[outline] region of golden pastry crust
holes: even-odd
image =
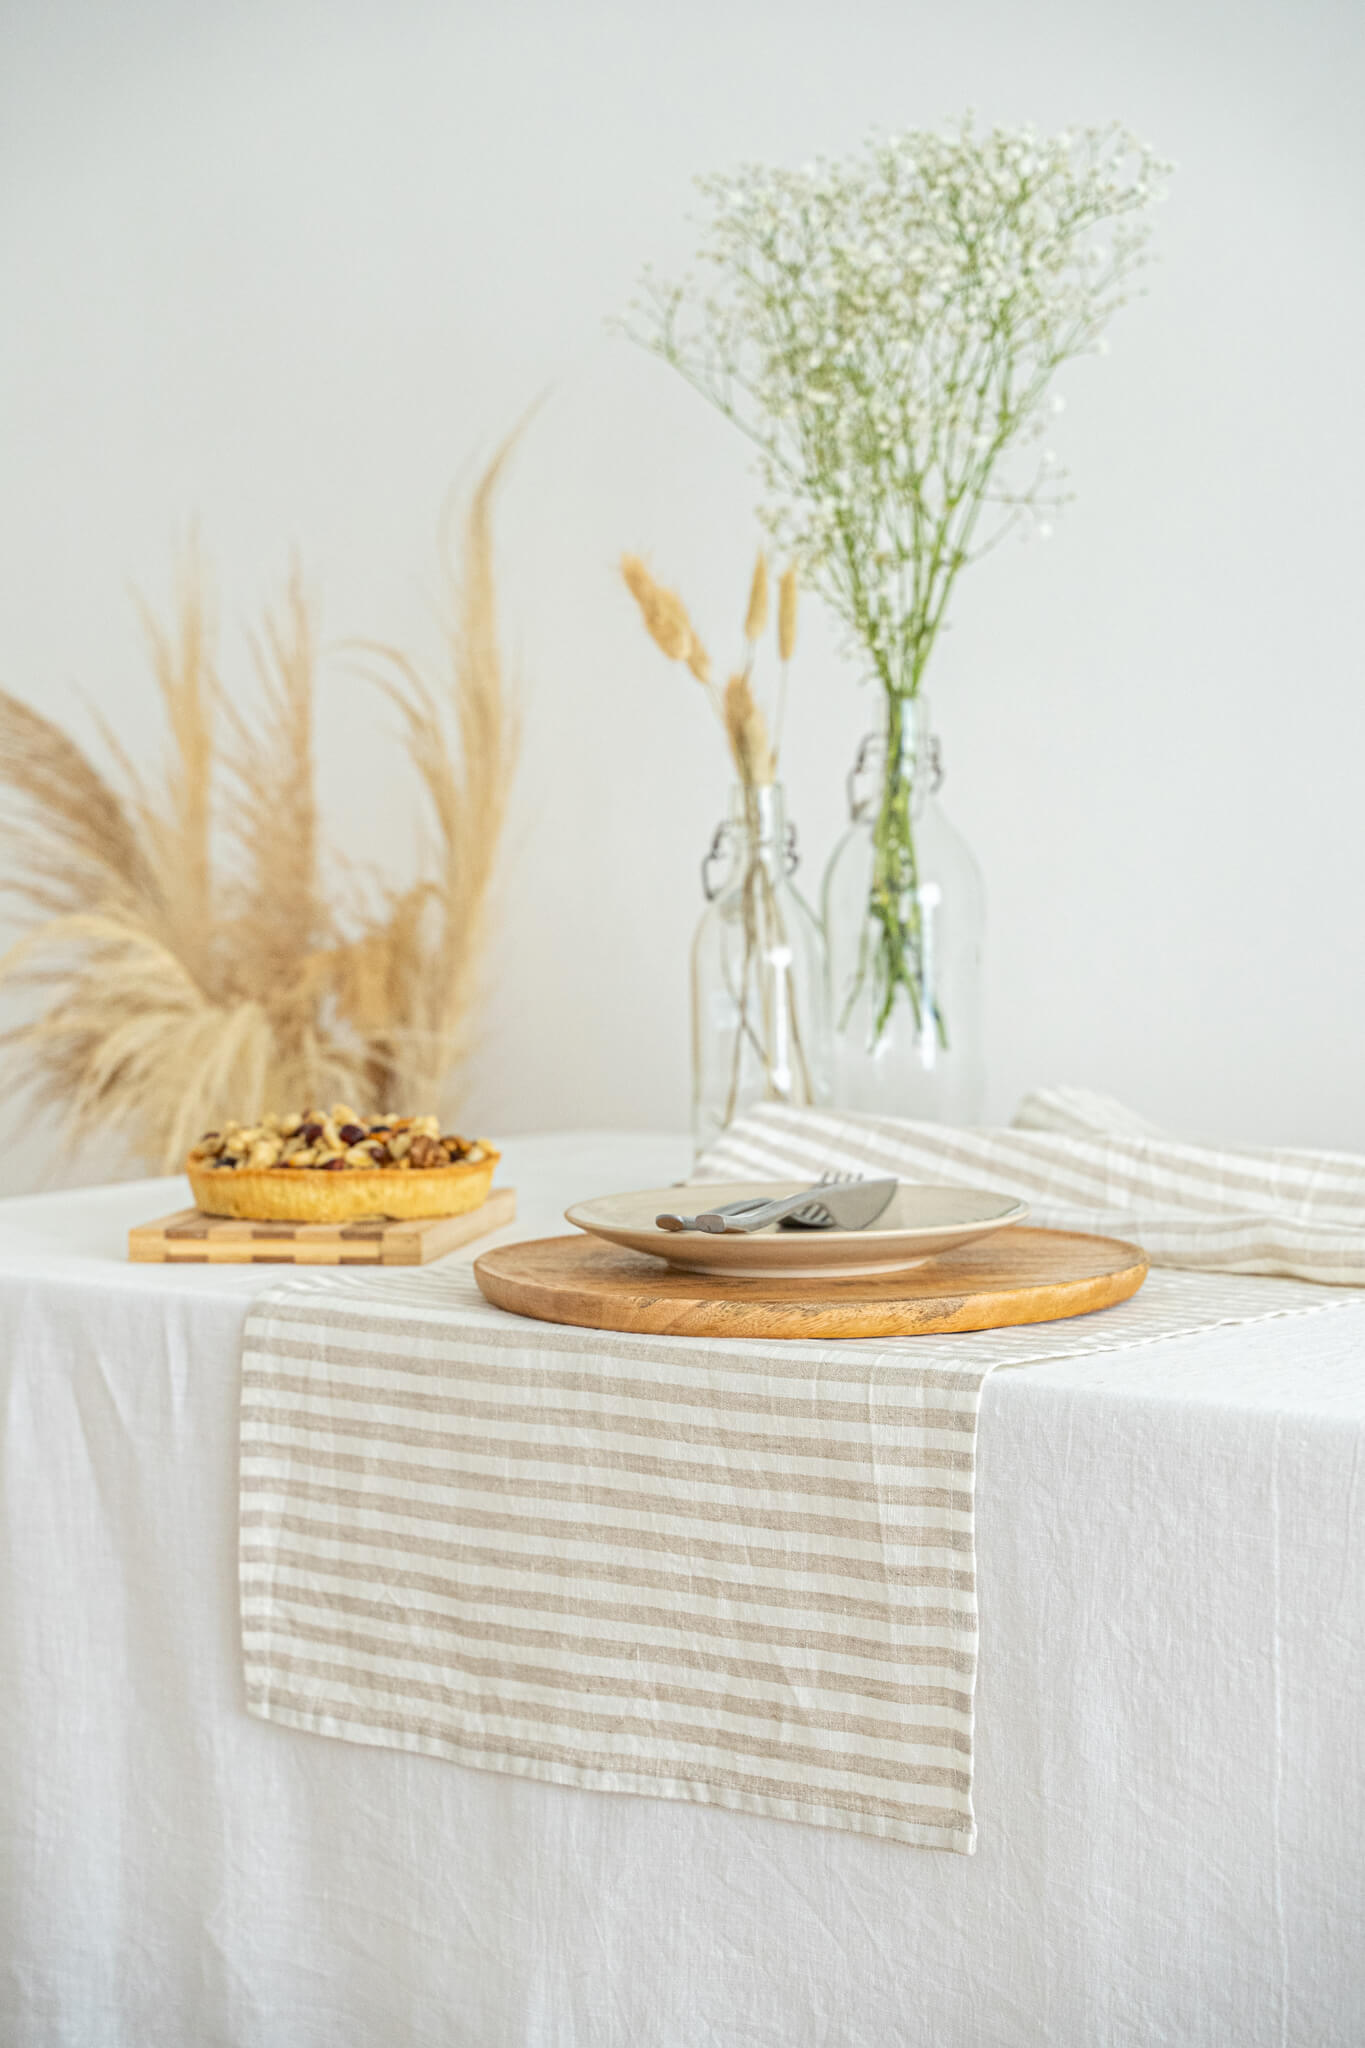
[[[328,1172],[284,1167],[214,1167],[191,1154],[185,1166],[197,1207],[206,1214],[249,1220],[306,1223],[338,1223],[377,1217],[408,1220],[463,1214],[481,1205],[487,1196],[500,1153],[481,1142],[479,1159],[411,1172],[385,1167]]]

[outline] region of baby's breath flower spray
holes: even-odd
[[[756,448],[766,527],[843,622],[852,652],[884,692],[883,742],[865,920],[848,985],[836,990],[839,1018],[878,1045],[904,1008],[921,1043],[948,1046],[953,1025],[927,975],[912,786],[916,705],[959,573],[1013,532],[1043,529],[1066,496],[1063,473],[1039,443],[1053,406],[1052,378],[1071,357],[1103,351],[1102,333],[1147,259],[1148,211],[1170,167],[1116,126],[1039,137],[1031,128],[978,130],[970,115],[953,128],[872,140],[853,157],[789,171],[756,165],[700,181],[709,209],[699,254],[705,277],[668,284],[647,273],[629,330],[673,366],[743,431]]]

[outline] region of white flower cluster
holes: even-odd
[[[1066,359],[1101,348],[1101,333],[1146,256],[1146,209],[1170,169],[1126,132],[1112,127],[1041,138],[1030,129],[977,132],[969,117],[949,133],[916,131],[871,143],[851,161],[820,161],[795,173],[756,165],[701,182],[712,209],[700,256],[717,277],[714,290],[647,281],[633,330],[744,429],[759,448],[768,524],[840,612],[887,689],[904,696],[916,691],[957,573],[1014,524],[1060,502],[1058,471],[1049,460],[1010,477],[1010,459],[1042,433],[1050,378]]]

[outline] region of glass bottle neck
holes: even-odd
[[[888,697],[882,736],[884,762],[888,768],[898,768],[903,779],[913,785],[926,778],[935,788],[942,774],[938,740],[931,730],[930,708],[924,696],[909,698]]]
[[[786,829],[784,790],[779,783],[758,786],[738,784],[731,787],[730,820],[733,828],[752,853],[776,857],[783,852]]]
[[[939,741],[931,729],[929,709],[926,699],[887,698],[881,731],[865,736],[847,781],[850,819],[867,824],[888,803],[893,811],[908,804],[911,817],[919,815],[928,799],[936,793],[943,779]]]
[[[775,784],[762,787],[733,786],[728,816],[718,828],[702,865],[703,894],[713,903],[762,871],[775,889],[796,870],[797,858],[794,829],[787,823],[782,788]]]

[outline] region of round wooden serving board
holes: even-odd
[[[582,1234],[524,1242],[487,1251],[473,1263],[479,1287],[493,1305],[535,1319],[617,1331],[727,1338],[841,1339],[964,1332],[1071,1317],[1119,1303],[1136,1293],[1148,1271],[1148,1258],[1137,1246],[1114,1239],[1016,1226],[900,1273],[867,1277],[791,1279],[705,1275],[671,1269],[662,1262]]]

